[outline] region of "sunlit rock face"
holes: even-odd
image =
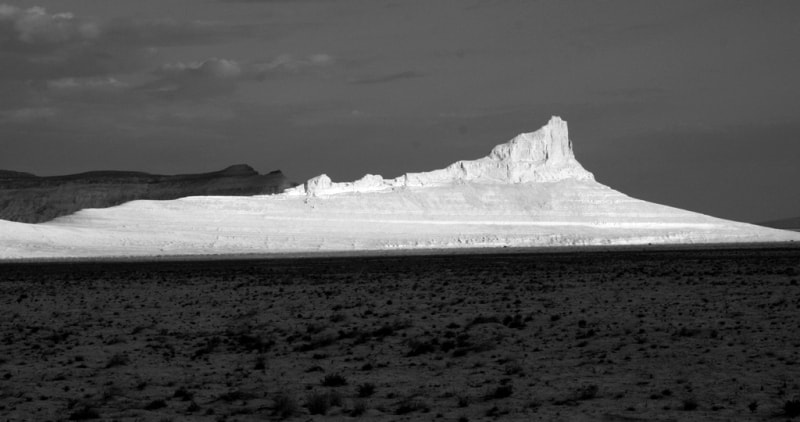
[[[554,117],[542,128],[495,147],[487,157],[471,161],[459,161],[443,169],[420,173],[409,173],[392,180],[369,174],[354,182],[334,183],[324,174],[277,195],[249,197],[198,196],[168,201],[135,201],[107,209],[89,209],[43,224],[33,225],[0,221],[0,258],[43,257],[85,257],[352,251],[486,247],[521,247],[800,241],[800,234],[729,221],[631,198],[599,183],[575,160],[565,121]]]
[[[552,117],[546,126],[534,132],[520,134],[510,141],[495,147],[487,157],[470,161],[459,161],[443,169],[420,173],[409,173],[394,179],[385,179],[377,175],[367,175],[355,182],[333,183],[327,175],[321,175],[311,179],[303,185],[285,192],[290,195],[306,195],[315,196],[340,193],[371,192],[401,187],[424,187],[471,182],[478,183],[511,184],[542,182],[554,182],[567,179],[578,180],[594,180],[593,175],[582,167],[575,158],[568,135],[567,123],[558,117]]]

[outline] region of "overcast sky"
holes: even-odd
[[[323,172],[337,181],[353,180],[368,172],[393,178],[405,172],[438,169],[456,160],[479,158],[518,133],[534,131],[555,114],[568,121],[578,160],[601,182],[635,197],[736,220],[755,221],[800,215],[800,1],[732,1],[323,0],[0,0],[0,168],[49,175],[104,169],[139,170],[167,174],[218,170],[230,164],[247,163],[264,173],[278,168],[298,183]]]

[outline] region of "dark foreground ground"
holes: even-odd
[[[788,420],[800,410],[800,248],[789,249],[430,256],[200,262],[3,264],[0,273],[0,420],[199,420],[492,420],[636,421],[665,420]]]

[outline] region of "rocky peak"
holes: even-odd
[[[355,182],[334,183],[325,175],[318,176],[310,180],[303,185],[286,191],[287,194],[304,194],[312,196],[351,192],[363,192],[376,191],[399,187],[414,187],[433,186],[464,182],[502,184],[558,182],[565,179],[580,180],[594,180],[593,175],[582,167],[574,157],[566,121],[553,115],[546,125],[533,132],[520,134],[508,142],[495,146],[488,156],[475,160],[458,161],[443,169],[419,173],[409,173],[394,179],[384,179],[379,176],[369,175]]]
[[[561,163],[574,158],[571,142],[569,139],[567,122],[554,115],[546,125],[534,132],[520,134],[507,143],[498,145],[494,148],[489,156],[492,160],[516,162],[544,162]]]

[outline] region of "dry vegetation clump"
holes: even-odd
[[[0,264],[0,414],[11,420],[306,420],[359,418],[365,420],[764,420],[800,418],[800,386],[795,375],[800,359],[800,343],[794,334],[800,302],[800,249],[695,250],[263,260],[138,263]]]

